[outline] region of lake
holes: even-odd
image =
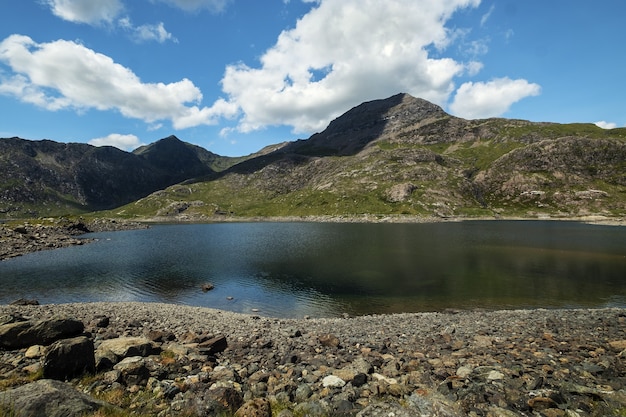
[[[558,221],[468,221],[420,224],[294,223],[234,223],[155,225],[149,229],[89,234],[85,238],[97,238],[96,242],[86,245],[34,253],[0,262],[0,303],[7,303],[21,297],[38,299],[40,303],[100,301],[138,301],[176,303],[277,317],[322,317],[400,312],[438,311],[446,309],[556,308],[626,306],[626,228]],[[203,283],[213,283],[214,290],[206,292],[200,290]]]

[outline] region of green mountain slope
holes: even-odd
[[[169,187],[113,211],[117,215],[139,218],[158,218],[176,220],[207,220],[232,216],[352,216],[365,214],[380,216],[399,215],[448,216],[500,215],[533,217],[544,215],[569,217],[595,214],[620,217],[626,215],[626,129],[605,130],[590,124],[555,124],[503,119],[467,120],[450,116],[435,104],[403,94],[384,99],[361,104],[330,123],[327,129],[307,139],[281,145],[218,172]]]

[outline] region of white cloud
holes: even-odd
[[[526,97],[540,95],[541,89],[538,84],[530,83],[523,79],[512,80],[506,77],[492,80],[488,82],[468,82],[461,85],[458,89],[452,103],[449,107],[452,113],[460,117],[471,119],[480,118],[496,117],[505,113],[510,107],[514,103]]]
[[[44,0],[46,4],[50,7],[53,14],[65,20],[77,23],[96,24],[113,22],[116,17],[123,11],[124,7],[121,0]]]
[[[138,42],[155,41],[159,43],[163,43],[169,40],[177,43],[177,39],[170,33],[166,30],[162,22],[153,25],[149,24],[145,24],[137,27],[133,26],[130,18],[126,17],[118,20],[118,25],[124,29],[130,32],[133,39]]]
[[[93,51],[75,42],[62,40],[38,44],[27,36],[12,35],[0,42],[0,62],[6,63],[15,74],[0,79],[0,93],[17,97],[21,100],[50,110],[71,109],[82,111],[89,109],[106,110],[116,110],[126,117],[138,119],[151,123],[161,120],[170,120],[176,129],[215,123],[217,116],[233,114],[220,100],[211,108],[185,105],[187,103],[198,104],[202,99],[202,93],[188,78],[172,83],[143,83],[132,71],[113,61],[110,57]]]
[[[481,19],[480,24],[481,27],[485,25],[491,16],[495,9],[495,5],[493,4],[492,4],[488,11],[483,15]]]
[[[404,92],[441,104],[445,103],[454,88],[453,78],[466,71],[474,71],[478,68],[475,62],[468,66],[449,58],[430,58],[426,49],[432,45],[443,49],[450,41],[451,33],[444,24],[457,9],[478,6],[480,0],[396,0],[382,2],[378,0],[324,0],[298,21],[295,28],[281,32],[275,45],[260,57],[260,67],[255,68],[242,63],[228,66],[222,81],[223,91],[228,95],[229,103],[239,108],[243,115],[239,121],[238,129],[244,133],[272,125],[291,125],[296,133],[311,132],[324,128],[330,120],[360,102]]]
[[[595,125],[601,128],[606,129],[613,129],[617,128],[617,124],[612,122],[600,121],[596,122],[595,121]]]
[[[223,11],[226,7],[232,0],[157,0],[169,5],[189,12],[193,12],[205,9],[214,12],[219,12]]]
[[[113,133],[103,137],[91,139],[88,143],[95,146],[113,146],[126,151],[130,151],[138,147],[143,145],[137,136],[130,134],[123,134]]]

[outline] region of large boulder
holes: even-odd
[[[161,348],[156,344],[150,340],[144,337],[121,337],[119,338],[104,340],[97,348],[95,352],[96,367],[98,371],[104,371],[112,369],[114,365],[126,358],[133,357],[145,357],[161,353]]]
[[[7,415],[13,415],[17,417],[62,417],[88,415],[104,408],[114,408],[109,404],[95,399],[78,391],[69,383],[53,380],[43,379],[35,382],[2,392],[0,396],[0,404],[3,410],[10,410]]]
[[[43,374],[44,378],[60,380],[67,380],[86,373],[95,373],[95,362],[93,341],[86,337],[81,336],[75,338],[60,340],[52,344],[48,349],[45,356],[43,366]]]
[[[0,326],[0,347],[8,350],[18,349],[35,345],[48,345],[58,340],[77,336],[84,332],[84,325],[81,321],[65,318],[56,318],[37,322],[27,321],[21,321]]]
[[[96,356],[106,356],[110,353],[114,354],[120,360],[127,357],[137,356],[146,357],[151,355],[160,353],[159,348],[150,340],[144,337],[122,337],[103,341],[98,347],[96,352]]]

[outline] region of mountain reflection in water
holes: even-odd
[[[292,223],[241,223],[158,225],[150,229],[90,234],[99,241],[87,245],[36,253],[0,262],[0,302],[7,303],[18,298],[33,298],[42,303],[97,301],[138,301],[178,303],[279,317],[330,316],[400,312],[435,311],[444,309],[626,306],[626,228],[555,221],[469,221],[465,222],[418,224]],[[210,281],[216,288],[208,292],[201,291],[201,285]]]

